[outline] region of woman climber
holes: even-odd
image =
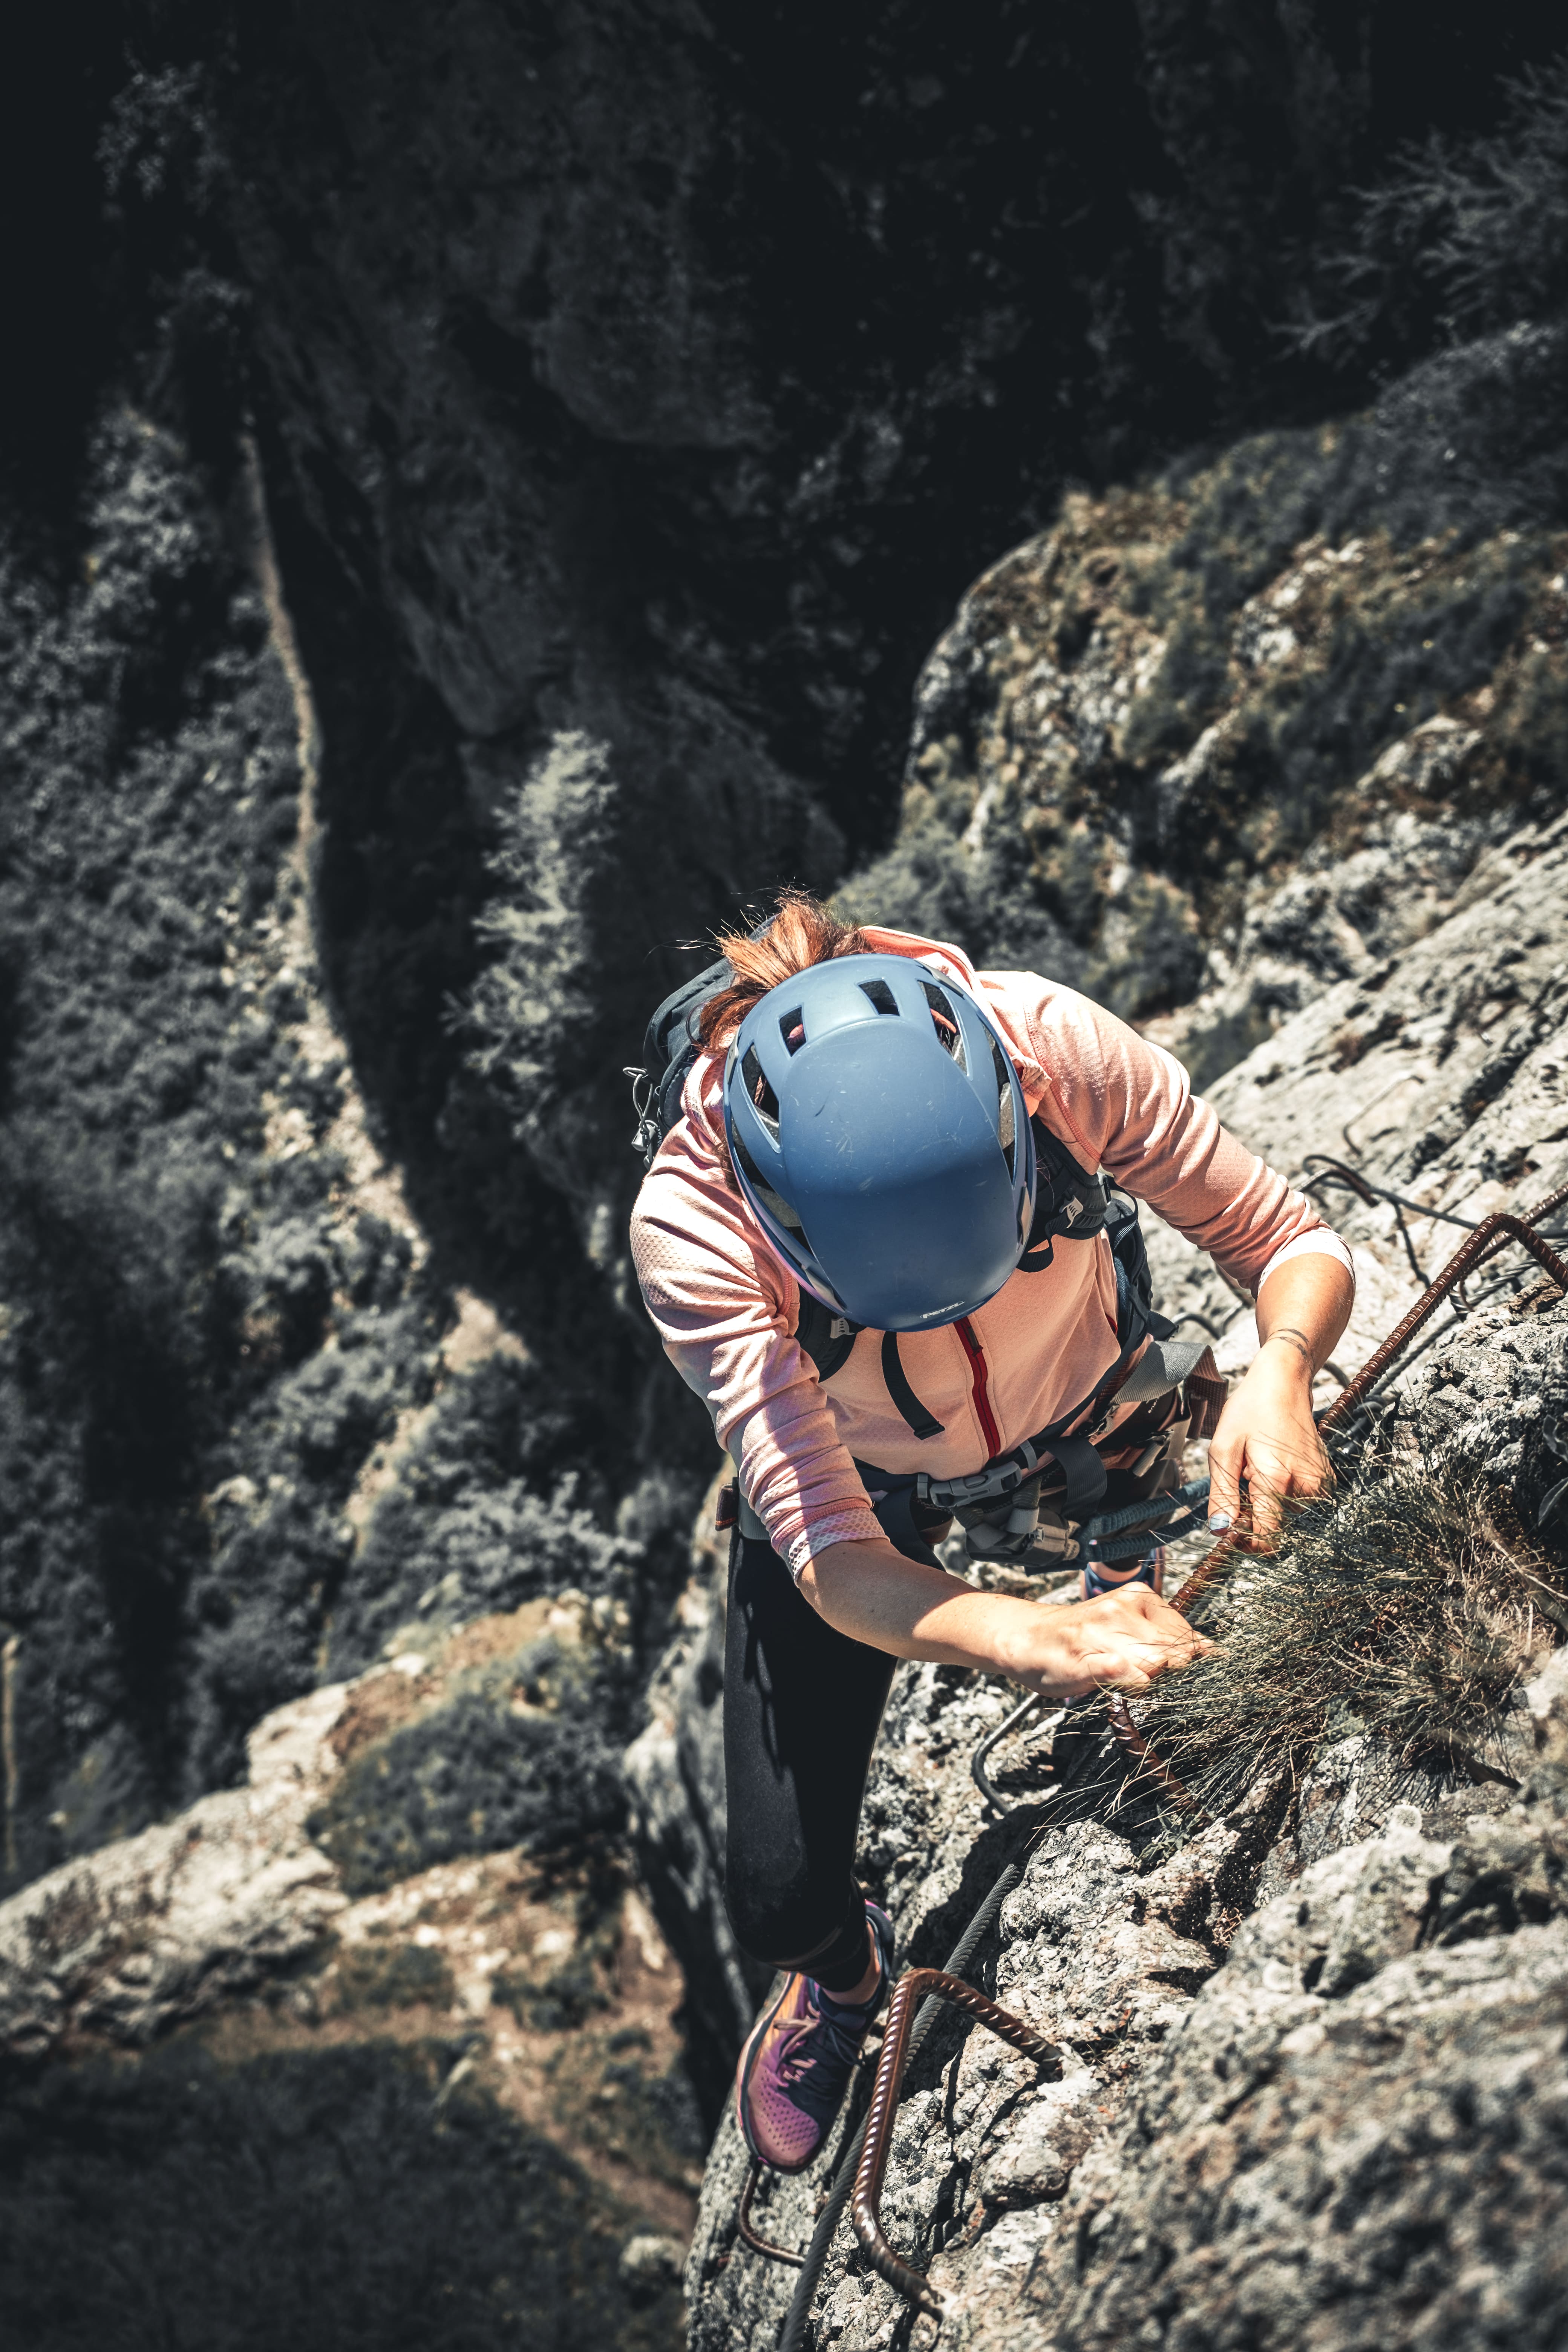
[[[1222,1128],[1173,1059],[1081,995],[1026,972],[977,972],[958,950],[900,932],[850,928],[793,891],[761,933],[720,940],[730,971],[694,1017],[697,1055],[635,1207],[632,1246],[645,1301],[674,1365],[705,1402],[738,1470],[739,1519],[731,1538],[724,1696],[728,1915],[742,1949],[785,1974],[742,2051],[737,2117],[754,2158],[784,2172],[807,2166],[826,2138],[891,1972],[892,1926],[854,1876],[858,1825],[871,1755],[897,1659],[969,1665],[1065,1700],[1101,1688],[1137,1694],[1203,1644],[1161,1595],[1161,1548],[1120,1570],[1087,1565],[1079,1602],[1059,1608],[973,1587],[942,1569],[932,1550],[958,1514],[976,1557],[1006,1547],[1025,1566],[1057,1565],[1094,1504],[1151,1492],[1151,1465],[1188,1432],[1193,1349],[1171,1348],[1151,1311],[1134,1213],[1105,1186],[1145,1202],[1256,1296],[1259,1352],[1225,1405],[1211,1443],[1210,1527],[1268,1534],[1283,1502],[1318,1490],[1328,1472],[1311,1414],[1310,1384],[1347,1322],[1353,1289],[1349,1253],[1300,1193]]]

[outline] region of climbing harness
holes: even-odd
[[[1122,1509],[1100,1516],[1080,1528],[1080,1550],[1090,1562],[1111,1565],[1142,1557],[1148,1548],[1151,1534],[1157,1532],[1163,1543],[1174,1543],[1198,1529],[1202,1523],[1200,1506],[1207,1497],[1211,1484],[1206,1475],[1148,1503],[1134,1503]],[[1110,1540],[1131,1527],[1140,1531],[1125,1541]]]
[[[940,2317],[943,2305],[928,2281],[898,2259],[881,2229],[879,2207],[902,2083],[943,2001],[956,2007],[1016,2048],[1048,2066],[1058,2060],[1058,2048],[1026,2021],[1000,2008],[963,1978],[962,1971],[1021,1874],[1043,1827],[992,1887],[942,1969],[908,1971],[896,1987],[882,2035],[869,2108],[841,2158],[804,2256],[762,2240],[750,2218],[759,2168],[752,2167],[741,2199],[741,2235],[754,2251],[799,2267],[800,2275],[779,2342],[778,2352],[799,2352],[822,2269],[852,2190],[856,2234],[877,2273],[918,2308]],[[1471,1227],[1468,1237],[1401,1322],[1319,1419],[1320,1431],[1345,1430],[1352,1443],[1371,1429],[1364,1406],[1398,1368],[1401,1356],[1443,1303],[1479,1267],[1514,1243],[1535,1257],[1550,1285],[1568,1296],[1568,1265],[1537,1228],[1568,1202],[1566,1185],[1537,1205],[1527,1219],[1498,1213]],[[1152,1781],[1183,1811],[1200,1811],[1196,1801],[1142,1731],[1123,1694],[1108,1694],[1110,1729],[1134,1766],[1133,1778]],[[1167,1537],[1179,1533],[1173,1516],[1199,1503],[1208,1482],[1199,1481],[1148,1506],[1136,1504],[1084,1527],[1082,1535],[1100,1545],[1126,1526],[1165,1514]],[[1032,1693],[982,1740],[971,1758],[971,1774],[983,1795],[1001,1812],[1012,1810],[991,1783],[984,1766],[993,1749],[1042,1703]],[[1216,1541],[1173,1601],[1179,1613],[1188,1617],[1240,1538],[1234,1529]],[[1340,1163],[1328,1164],[1363,1196],[1383,1193]],[[1406,1202],[1413,1209],[1464,1225],[1468,1221]]]
[[[937,1564],[930,1538],[945,1523],[958,1519],[970,1559],[1015,1565],[1029,1575],[1049,1573],[1079,1562],[1112,1566],[1142,1556],[1155,1531],[1164,1542],[1178,1541],[1199,1528],[1207,1479],[1162,1492],[1189,1438],[1213,1435],[1227,1389],[1207,1343],[1173,1342],[1153,1337],[1119,1388],[1108,1373],[1093,1393],[1046,1430],[976,1472],[950,1476],[889,1471],[858,1460],[855,1463],[883,1534],[906,1556],[926,1565]],[[1147,1408],[1151,1417],[1145,1433],[1132,1416],[1116,1433],[1119,1447],[1126,1429],[1147,1439],[1131,1467],[1108,1471],[1092,1441],[1108,1428],[1111,1409],[1129,1402]],[[719,1533],[737,1524],[747,1539],[768,1541],[765,1527],[748,1505],[736,1480],[721,1489],[716,1512]],[[1090,1517],[1082,1517],[1112,1482],[1134,1499]],[[1099,1416],[1083,1434],[1059,1435],[1058,1429],[1097,1409]]]
[[[1178,1515],[1202,1498],[1197,1486],[1163,1494],[1189,1438],[1213,1435],[1227,1392],[1207,1341],[1175,1341],[1167,1322],[1145,1314],[1129,1317],[1119,1357],[1089,1394],[1038,1433],[972,1473],[945,1475],[923,1472],[892,1472],[857,1459],[856,1465],[885,1536],[910,1558],[932,1565],[931,1534],[956,1517],[971,1560],[1013,1565],[1032,1575],[1051,1572],[1085,1559],[1106,1565],[1137,1556],[1142,1546],[1111,1540],[1129,1528],[1171,1522],[1162,1531],[1172,1541],[1194,1530],[1197,1519]],[[1136,1409],[1116,1431],[1116,1447],[1142,1444],[1130,1467],[1109,1470],[1098,1449],[1118,1410]],[[1091,1517],[1113,1482],[1121,1507]]]

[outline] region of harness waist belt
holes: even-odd
[[[963,1506],[1004,1496],[1016,1491],[1026,1479],[1040,1475],[1046,1465],[1033,1442],[1026,1442],[1016,1451],[975,1473],[948,1477],[934,1476],[926,1473],[914,1474],[915,1492],[920,1501],[936,1510],[951,1512]]]
[[[858,1460],[854,1465],[868,1487],[880,1489],[884,1499],[872,1507],[886,1530],[889,1515],[899,1518],[899,1549],[920,1545],[920,1557],[932,1558],[911,1526],[904,1529],[911,1501],[937,1517],[949,1517],[960,1509],[1006,1497],[1055,1467],[1062,1472],[1065,1488],[1058,1500],[1069,1517],[1078,1517],[1105,1492],[1105,1468],[1088,1436],[1058,1436],[1058,1422],[974,1473],[945,1476],[924,1473],[891,1473]],[[1145,1402],[1181,1385],[1193,1371],[1207,1345],[1151,1338],[1131,1370],[1124,1370],[1125,1352],[1088,1399],[1060,1419],[1069,1423],[1099,1405],[1105,1415],[1110,1407]],[[741,1490],[738,1494],[740,1531],[748,1540],[769,1541],[765,1528]]]
[[[855,1465],[868,1486],[882,1490],[887,1503],[874,1505],[879,1519],[895,1497],[902,1497],[938,1516],[1005,1497],[1055,1468],[1061,1470],[1065,1486],[1058,1501],[1070,1517],[1079,1517],[1105,1492],[1106,1472],[1089,1437],[1101,1435],[1112,1408],[1146,1402],[1180,1386],[1190,1375],[1209,1343],[1173,1342],[1151,1337],[1131,1370],[1126,1366],[1126,1350],[1089,1396],[1053,1424],[975,1472],[945,1476],[928,1473],[892,1473],[858,1460]],[[1100,1418],[1089,1424],[1089,1434],[1065,1436],[1058,1432],[1098,1408]]]

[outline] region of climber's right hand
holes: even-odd
[[[837,1631],[897,1656],[972,1666],[1006,1675],[1048,1697],[1074,1698],[1100,1688],[1133,1694],[1145,1690],[1161,1673],[1184,1665],[1212,1646],[1145,1585],[1131,1584],[1086,1602],[1047,1606],[975,1589],[934,1566],[909,1560],[883,1538],[831,1545],[806,1563],[799,1580],[802,1595]]]
[[[1024,1656],[1008,1670],[1014,1677],[1047,1696],[1066,1699],[1082,1696],[1098,1688],[1134,1695],[1146,1690],[1160,1674],[1184,1666],[1214,1646],[1144,1584],[1131,1584],[1089,1601],[1065,1606],[1040,1608],[1025,1602],[1032,1616]]]

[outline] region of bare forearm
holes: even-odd
[[[1327,1254],[1312,1253],[1287,1260],[1268,1277],[1258,1292],[1256,1313],[1260,1346],[1290,1350],[1304,1369],[1309,1381],[1322,1367],[1348,1323],[1354,1293],[1352,1277],[1338,1259]]]
[[[1218,1531],[1238,1526],[1243,1477],[1247,1481],[1252,1531],[1268,1538],[1279,1526],[1281,1505],[1320,1492],[1329,1478],[1329,1465],[1312,1418],[1311,1384],[1344,1329],[1353,1298],[1353,1282],[1344,1266],[1333,1256],[1314,1253],[1288,1260],[1263,1282],[1257,1304],[1260,1351],[1228,1401],[1209,1451],[1211,1528]]]
[[[880,1540],[835,1544],[808,1563],[799,1581],[802,1593],[829,1623],[850,1637],[899,1657],[964,1665],[1008,1668],[1004,1660],[1035,1613],[1029,1603],[974,1590],[952,1575],[905,1558],[889,1543]]]

